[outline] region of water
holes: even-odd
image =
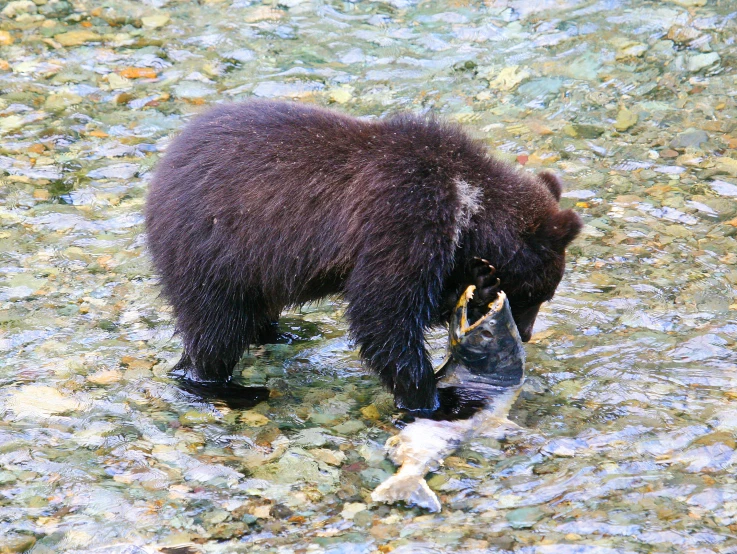
[[[737,552],[737,482],[734,476],[737,421],[737,248],[736,4],[725,0],[626,1],[417,1],[347,2],[285,0],[261,4],[245,1],[73,3],[39,0],[3,3],[0,24],[0,510],[0,550],[35,552],[148,552],[188,543],[192,552],[532,552]],[[499,156],[534,171],[548,167],[561,175],[569,188],[563,203],[580,211],[587,227],[570,250],[567,275],[555,299],[541,313],[533,342],[527,345],[529,380],[511,418],[530,431],[506,440],[467,443],[429,481],[445,506],[440,514],[371,504],[368,495],[395,468],[383,457],[382,444],[393,431],[391,399],[363,369],[347,340],[340,302],[310,306],[282,322],[300,341],[251,350],[241,363],[241,380],[269,386],[278,393],[250,410],[232,410],[196,400],[166,376],[180,349],[146,255],[141,213],[151,169],[174,132],[208,104],[254,96],[299,99],[370,117],[402,110],[433,112],[462,124]],[[442,330],[431,341],[440,356]]]

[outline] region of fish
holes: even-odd
[[[386,441],[385,450],[390,460],[400,468],[396,473],[377,487],[370,496],[374,502],[391,503],[402,502],[436,512],[442,509],[441,501],[425,480],[425,475],[438,469],[446,458],[465,441],[478,437],[501,438],[521,428],[507,418],[509,411],[517,398],[524,382],[525,351],[505,294],[502,290],[489,305],[489,311],[476,321],[469,322],[469,302],[473,297],[475,286],[471,285],[462,293],[450,320],[447,354],[436,373],[438,390],[447,387],[461,387],[464,391],[483,399],[483,407],[470,418],[448,421],[418,418]]]

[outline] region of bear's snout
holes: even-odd
[[[540,304],[519,310],[512,309],[512,314],[520,335],[522,341],[527,342],[530,340],[533,332],[534,324],[540,308]]]

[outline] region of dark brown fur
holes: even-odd
[[[398,406],[410,409],[435,409],[438,405],[432,366],[424,345],[424,330],[447,319],[449,308],[469,279],[466,267],[473,256],[483,257],[496,267],[524,339],[529,337],[540,302],[550,299],[564,272],[564,249],[580,229],[580,218],[571,211],[559,211],[560,183],[552,174],[530,175],[488,156],[483,146],[469,139],[459,128],[422,117],[403,115],[384,120],[365,121],[312,106],[277,102],[253,102],[218,106],[190,123],[168,148],[155,173],[148,200],[146,218],[151,254],[162,280],[164,294],[173,305],[185,352],[180,365],[191,379],[226,381],[248,344],[264,341],[284,308],[341,293],[349,303],[347,318],[364,360],[394,394]],[[480,193],[477,211],[463,208],[461,181]]]

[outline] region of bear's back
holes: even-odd
[[[499,228],[513,228],[505,223],[517,206],[524,206],[531,179],[490,158],[482,145],[470,139],[459,127],[420,116],[402,115],[384,119],[359,119],[310,105],[283,102],[257,101],[217,106],[190,122],[172,143],[157,168],[150,189],[146,212],[150,246],[157,264],[184,268],[194,256],[205,267],[240,276],[243,281],[263,283],[281,282],[292,290],[291,281],[334,281],[325,274],[350,271],[363,244],[370,235],[396,228],[395,245],[411,244],[445,225],[451,235],[458,236],[458,214],[463,210],[483,216],[484,206],[498,206],[493,215]],[[513,204],[504,200],[506,194],[516,195]],[[476,201],[483,204],[475,208],[461,204]]]

